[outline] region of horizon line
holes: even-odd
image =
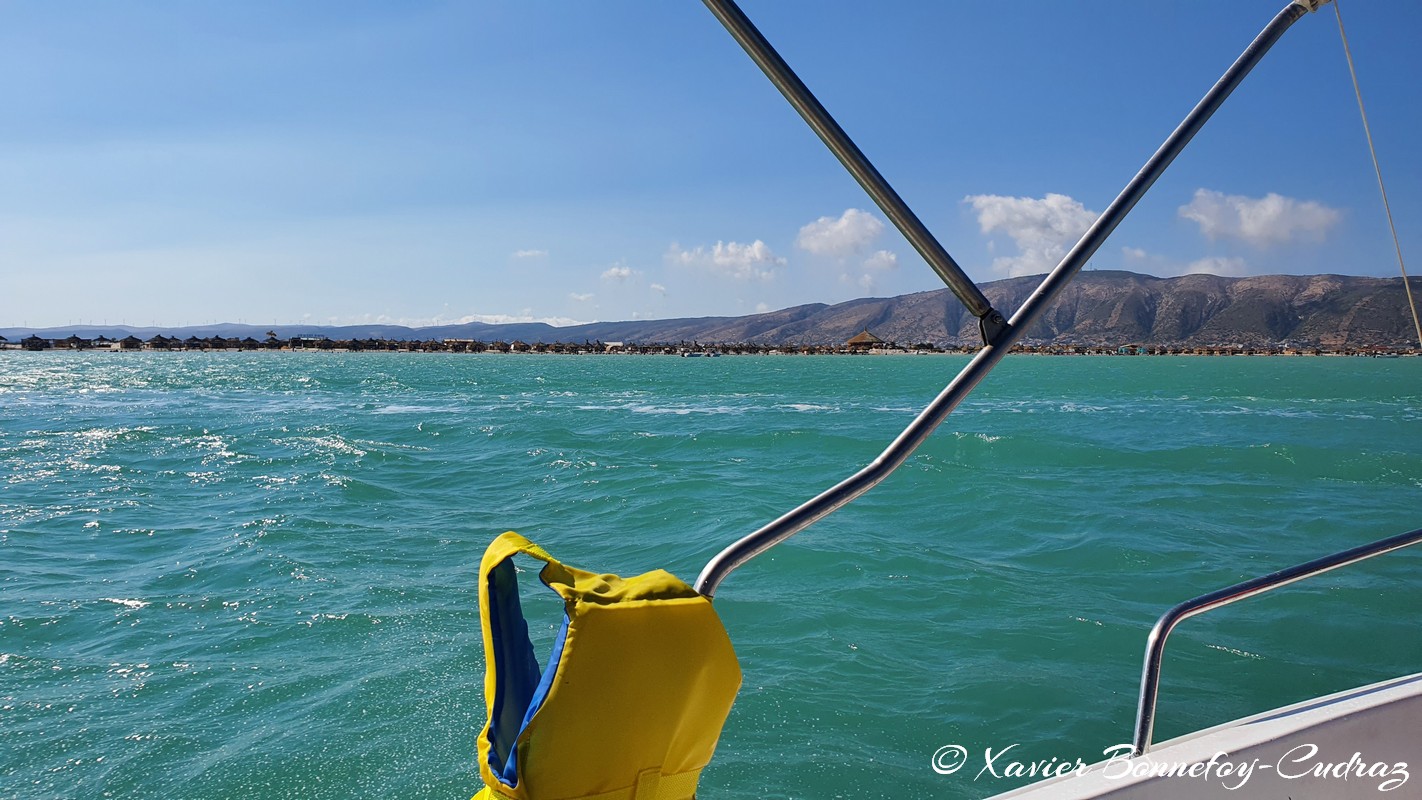
[[[468,325],[504,326],[509,325],[542,325],[558,330],[605,324],[654,323],[688,320],[748,318],[810,306],[832,307],[878,300],[891,300],[917,295],[951,291],[945,287],[889,296],[866,296],[834,303],[809,302],[745,314],[708,314],[693,316],[578,321],[555,317],[535,318],[527,315],[471,314],[450,320],[419,324],[423,320],[345,322],[339,321],[310,321],[255,323],[239,321],[191,323],[119,323],[84,321],[50,325],[32,326],[27,323],[0,325],[0,331],[29,332],[36,333],[76,329],[135,330],[190,329],[210,327],[281,328],[345,328],[368,327],[401,328],[414,332],[436,328],[462,327]],[[1115,273],[1161,281],[1173,281],[1202,276],[1229,281],[1254,280],[1279,277],[1331,277],[1402,282],[1402,276],[1352,275],[1337,273],[1275,273],[1264,275],[1230,276],[1211,273],[1194,273],[1164,277],[1128,270],[1109,269],[1105,270],[1083,270],[1082,275]],[[986,286],[1012,281],[1039,279],[1047,274],[1043,273],[997,279],[980,284]],[[1422,282],[1422,276],[1408,276],[1409,282]]]

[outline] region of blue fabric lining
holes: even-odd
[[[548,663],[537,686],[530,697],[525,714],[519,727],[519,735],[527,727],[547,697],[557,671],[566,639],[570,622],[566,613],[555,639]],[[517,786],[517,742],[515,742],[500,777],[509,786]]]
[[[513,753],[515,743],[522,726],[521,722],[540,682],[540,672],[519,601],[517,574],[511,557],[499,563],[489,574],[488,598],[495,678],[495,698],[490,720],[489,738],[490,742],[489,765],[495,774],[504,777],[507,785],[516,786],[517,776]]]

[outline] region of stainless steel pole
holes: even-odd
[[[1319,574],[1422,542],[1422,528],[1340,552],[1194,598],[1171,608],[1159,618],[1149,635],[1142,673],[1136,722],[1133,734],[1133,757],[1145,754],[1151,748],[1163,655],[1168,636],[1179,623],[1191,617],[1289,584]]]
[[[853,475],[720,552],[707,563],[695,583],[696,590],[710,598],[727,575],[742,564],[863,494],[899,467],[1004,356],[1042,314],[1217,109],[1290,26],[1310,9],[1292,2],[1273,19],[1180,124],[1053,271],[1014,314],[1000,340],[984,346],[971,361],[877,458]]]
[[[854,143],[847,134],[735,3],[731,0],[704,0],[705,4],[727,29],[905,237],[973,315],[979,318],[985,344],[998,339],[1006,323],[978,288]]]

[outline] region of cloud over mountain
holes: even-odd
[[[600,278],[604,280],[619,282],[624,282],[628,280],[638,273],[625,265],[619,264],[611,267],[601,273]]]
[[[776,268],[785,264],[787,260],[778,256],[760,239],[749,244],[719,241],[709,249],[702,245],[690,250],[683,249],[676,243],[672,244],[667,255],[667,261],[674,264],[704,268],[738,280],[767,280],[773,275]]]
[[[1313,201],[1302,201],[1270,193],[1261,198],[1252,198],[1240,195],[1227,195],[1217,191],[1201,188],[1196,190],[1192,202],[1177,209],[1179,216],[1197,223],[1202,233],[1211,240],[1234,239],[1261,248],[1298,241],[1322,241],[1330,230],[1341,218],[1341,212]]]
[[[1098,214],[1085,208],[1081,203],[1066,195],[1049,193],[1043,199],[993,195],[972,195],[964,199],[976,212],[981,232],[985,234],[1002,233],[1009,237],[1017,248],[1018,255],[995,258],[992,265],[994,272],[1010,277],[1046,272],[1055,267],[1096,218]]]
[[[796,239],[796,246],[809,253],[837,258],[848,258],[864,253],[879,237],[885,229],[884,223],[868,212],[853,207],[844,211],[839,218],[824,216],[802,227]]]

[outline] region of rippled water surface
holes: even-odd
[[[466,798],[479,788],[473,745],[485,712],[474,572],[484,545],[501,530],[517,529],[572,564],[626,575],[662,566],[690,581],[714,552],[868,462],[965,361],[957,357],[609,357],[385,354],[2,354],[0,366],[0,798]],[[701,789],[702,798],[982,797],[1019,783],[930,770],[938,746],[1018,746],[1024,757],[1096,760],[1104,747],[1129,739],[1144,635],[1161,610],[1198,593],[1422,524],[1422,359],[1011,357],[901,470],[876,490],[729,577],[715,601],[742,660],[746,680]],[[1422,667],[1420,554],[1400,553],[1185,623],[1167,656],[1158,738]]]

